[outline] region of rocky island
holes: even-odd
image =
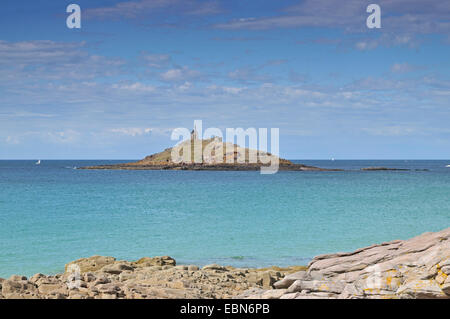
[[[109,165],[102,165],[82,167],[76,168],[86,170],[192,170],[203,171],[207,170],[226,171],[254,171],[269,168],[276,162],[276,171],[344,171],[340,169],[323,168],[294,163],[289,160],[278,157],[270,153],[248,148],[243,148],[236,144],[232,144],[227,142],[223,142],[221,138],[215,137],[202,140],[198,139],[194,130],[191,135],[191,139],[183,142],[171,148],[168,148],[161,152],[150,155],[141,160],[134,162]],[[361,171],[409,171],[411,169],[379,167],[367,167],[359,169]],[[196,151],[196,142],[198,146],[197,151],[201,156],[196,159],[194,155]],[[189,154],[184,154],[185,150],[189,150]]]
[[[238,268],[213,264],[200,267],[193,265],[178,265],[172,257],[145,257],[135,261],[117,260],[113,257],[95,256],[88,258],[82,258],[67,264],[63,274],[51,275],[37,274],[29,278],[15,274],[8,279],[0,279],[0,299],[115,299],[193,298],[197,299],[212,298],[271,299],[314,299],[321,298],[340,299],[363,298],[387,298],[392,299],[429,298],[450,299],[450,228],[439,232],[423,234],[409,240],[396,240],[363,248],[347,253],[340,253],[317,256],[307,266],[275,267],[260,269]]]
[[[232,170],[261,170],[262,167],[269,167],[271,163],[277,163],[277,170],[302,171],[342,171],[339,169],[328,169],[300,164],[296,164],[288,160],[280,158],[270,153],[248,148],[244,148],[227,142],[223,142],[221,138],[216,137],[201,140],[197,138],[195,130],[191,134],[191,139],[158,153],[148,156],[141,160],[136,162],[112,165],[104,165],[84,167],[78,169],[86,169],[131,170],[219,170],[223,171]],[[196,161],[195,154],[196,151],[201,155]],[[185,154],[186,149],[190,150],[189,154]],[[196,143],[200,146],[196,150]]]

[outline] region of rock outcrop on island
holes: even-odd
[[[378,167],[367,167],[365,168],[361,168],[362,171],[409,171],[409,169],[396,168]]]
[[[359,298],[435,298],[450,299],[450,228],[436,233],[427,233],[409,240],[398,240],[370,246],[348,253],[340,253],[316,256],[307,267],[297,266],[284,268],[274,267],[258,269],[226,267],[215,264],[200,267],[193,265],[177,265],[174,259],[167,256],[150,258],[146,257],[130,262],[109,257],[99,256],[79,259],[67,264],[63,274],[51,275],[36,274],[30,278],[14,275],[7,279],[0,279],[0,299],[33,298],[90,299],[145,298],[245,298],[252,299]]]
[[[417,169],[419,168],[413,169],[397,168],[379,167],[365,167],[367,168],[362,168],[359,170],[364,171],[420,171],[425,172],[430,170],[428,169]]]

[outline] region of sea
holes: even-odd
[[[294,162],[328,168],[340,168],[346,171],[322,172],[279,172],[273,175],[263,175],[255,171],[155,171],[77,170],[83,166],[121,163],[131,161],[91,160],[43,160],[39,166],[35,161],[0,161],[0,277],[6,278],[13,274],[30,276],[36,273],[54,274],[63,272],[65,264],[76,259],[96,255],[113,256],[120,260],[136,260],[142,257],[168,255],[176,259],[178,264],[191,264],[202,265],[215,263],[240,267],[253,267],[306,265],[315,255],[353,250],[373,244],[399,239],[405,239],[430,231],[437,231],[450,227],[450,175],[449,160],[302,160]],[[360,171],[361,167],[378,166],[410,169],[410,171]]]

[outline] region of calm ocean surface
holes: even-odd
[[[44,161],[39,166],[33,161],[0,161],[0,277],[7,277],[13,274],[55,273],[64,271],[64,264],[72,260],[97,254],[114,256],[120,259],[134,260],[144,256],[171,255],[181,264],[199,264],[216,263],[239,266],[260,266],[305,264],[314,256],[318,254],[352,250],[375,243],[396,239],[405,239],[427,231],[436,231],[450,227],[450,168],[446,168],[450,161],[299,161],[306,164],[332,168],[343,168],[356,171],[336,172],[280,172],[274,175],[262,175],[258,172],[180,171],[93,171],[72,169],[76,167],[121,162],[117,161]],[[379,166],[430,170],[422,171],[360,172],[355,169],[369,166]]]

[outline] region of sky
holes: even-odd
[[[194,120],[203,120],[203,128],[280,128],[280,156],[291,159],[450,159],[450,2],[439,0],[318,0],[284,1],[124,0],[20,1],[2,0],[0,6],[0,159],[138,159],[172,146],[171,133],[177,127],[193,128]],[[81,29],[68,29],[66,7],[72,2],[81,6]],[[381,28],[366,28],[367,6],[373,2],[381,7]]]

